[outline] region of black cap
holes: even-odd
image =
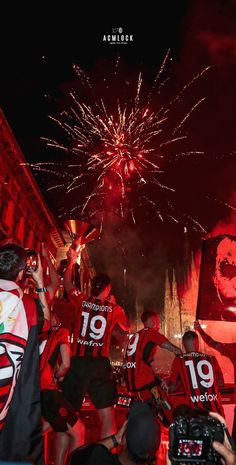
[[[126,430],[126,439],[127,447],[128,451],[133,459],[138,462],[144,461],[144,462],[150,459],[155,456],[155,454],[159,447],[160,443],[160,427],[155,418],[150,407],[146,403],[138,402],[132,405],[129,412],[128,420]]]

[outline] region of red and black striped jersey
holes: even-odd
[[[69,331],[65,328],[61,327],[56,330],[52,329],[46,340],[41,342],[40,349],[42,348],[42,352],[40,356],[40,390],[49,389],[55,389],[55,383],[53,380],[53,373],[57,362],[60,356],[60,345],[66,345],[70,348],[70,336]]]
[[[224,416],[224,413],[218,386],[223,384],[224,381],[222,372],[215,356],[210,355],[197,352],[190,352],[176,356],[172,365],[170,379],[170,385],[176,386],[177,391],[184,390],[186,397],[186,402],[191,406],[197,408],[202,408],[211,411],[217,412]]]
[[[160,345],[168,340],[156,330],[149,328],[144,328],[132,336],[126,349],[124,360],[124,369],[127,386],[130,391],[136,391],[147,387],[155,381],[155,376],[150,365],[153,360],[156,345]]]
[[[74,288],[69,294],[70,299],[76,308],[76,319],[73,336],[73,355],[77,354],[80,356],[89,355],[94,357],[101,356],[108,357],[110,349],[110,342],[112,331],[116,323],[128,331],[129,325],[128,319],[123,309],[119,305],[111,303],[108,299],[103,301],[92,296],[87,296]]]

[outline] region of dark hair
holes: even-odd
[[[0,248],[0,279],[15,281],[17,277],[19,272],[25,268],[26,264],[27,257],[26,252],[24,248],[16,244],[8,244]]]
[[[198,339],[198,334],[196,332],[192,331],[191,332],[190,330],[185,332],[182,338],[183,342],[187,341],[186,342]]]
[[[156,312],[151,310],[145,310],[141,315],[141,321],[144,323],[150,318],[159,316],[160,315]]]
[[[98,296],[111,282],[110,278],[108,275],[101,273],[99,274],[97,274],[92,280],[91,292],[93,296]]]
[[[192,331],[189,331],[185,332],[182,338],[182,341],[186,350],[187,346],[188,348],[190,343],[191,343],[199,340],[198,335],[196,332]]]
[[[189,418],[192,416],[193,408],[191,407],[187,404],[179,404],[178,406],[174,408],[172,415],[173,415],[173,419],[174,419],[179,416],[182,416],[186,418],[188,417]]]
[[[208,416],[208,412],[209,413],[206,409],[198,407],[197,408],[189,406],[190,405],[184,404],[179,404],[178,406],[174,408],[173,413],[173,418],[174,420],[179,416],[190,419],[193,418],[199,417],[199,415],[204,416]]]

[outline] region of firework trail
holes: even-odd
[[[163,181],[165,173],[164,162],[176,160],[180,157],[204,154],[200,151],[182,150],[181,145],[188,137],[183,131],[184,125],[194,111],[204,102],[205,98],[201,98],[193,104],[185,114],[171,127],[170,121],[174,106],[181,103],[185,91],[204,75],[209,68],[207,67],[186,84],[176,96],[165,105],[158,105],[158,98],[165,83],[164,76],[166,68],[170,60],[170,51],[168,50],[149,91],[145,94],[142,73],[139,72],[132,98],[122,102],[122,84],[118,81],[118,86],[119,98],[107,96],[104,90],[100,99],[94,99],[91,104],[82,100],[76,90],[70,93],[71,104],[68,110],[62,112],[59,118],[50,116],[51,121],[57,125],[65,137],[65,142],[43,137],[48,147],[65,152],[65,157],[61,163],[55,162],[34,163],[30,165],[34,170],[52,176],[54,183],[48,187],[48,191],[55,190],[67,194],[69,207],[64,210],[63,216],[93,217],[101,222],[106,214],[111,212],[126,221],[130,217],[134,225],[138,221],[140,213],[154,215],[161,221],[168,219],[178,223],[183,215],[175,211],[173,204],[169,197],[174,195],[175,189]],[[95,90],[90,79],[79,66],[73,65],[79,83],[91,93]],[[200,223],[189,215],[184,214],[184,223],[191,223],[193,227],[205,231]],[[114,76],[118,80],[118,69],[119,60],[117,60]],[[108,80],[104,78],[106,89],[108,88]],[[171,155],[166,154],[172,145]]]

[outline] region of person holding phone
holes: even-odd
[[[55,295],[60,286],[60,279],[56,269],[50,257],[49,251],[46,244],[43,241],[41,245],[41,250],[42,260],[45,261],[46,265],[48,269],[49,275],[44,277],[46,297],[49,305],[52,302]],[[20,285],[22,289],[28,289],[28,293],[34,296],[37,286],[33,277],[32,273],[37,269],[38,261],[38,255],[37,251],[30,249],[26,249],[27,258],[26,269],[22,280]]]
[[[38,332],[50,327],[50,314],[44,290],[44,283],[43,270],[39,253],[37,259],[37,269],[31,272],[38,290],[38,299],[34,299],[30,296],[24,293],[18,284],[26,270],[27,256],[25,249],[17,244],[10,243],[0,248],[0,375],[0,395],[1,399],[0,420],[0,460],[29,462],[39,465],[43,465],[43,445],[41,429],[41,412],[39,382],[39,355]]]

